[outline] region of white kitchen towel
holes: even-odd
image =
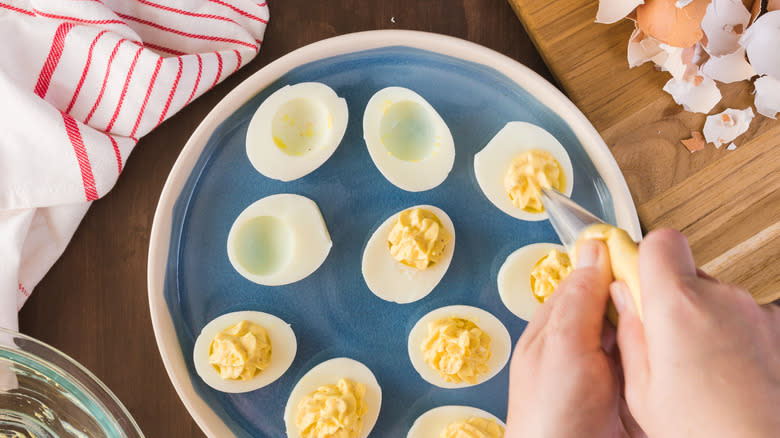
[[[261,0],[0,0],[0,326],[17,330],[17,313],[35,286],[62,253],[92,201],[104,196],[114,185],[138,139],[252,59],[258,53],[269,16],[267,4]]]

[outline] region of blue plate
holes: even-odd
[[[167,242],[155,231],[150,252],[150,298],[154,315],[164,313],[166,329],[156,319],[155,329],[168,370],[183,399],[201,426],[212,435],[228,429],[237,436],[285,437],[283,414],[288,395],[299,378],[319,362],[342,355],[362,362],[375,373],[383,392],[382,408],[372,437],[403,437],[419,414],[445,404],[471,405],[506,418],[508,366],[486,383],[463,389],[442,389],[426,383],[413,369],[407,353],[407,335],[416,321],[429,310],[450,304],[474,305],[492,313],[506,325],[514,343],[527,325],[504,307],[497,292],[496,275],[505,258],[517,248],[535,242],[559,242],[548,221],[524,222],[506,215],[487,200],[476,183],[472,158],[509,120],[535,123],[553,134],[566,147],[575,170],[572,198],[608,222],[618,225],[615,196],[588,149],[561,114],[532,94],[531,84],[523,84],[490,67],[456,57],[404,45],[348,52],[295,66],[274,79],[209,129],[195,133],[205,140],[183,169],[178,163],[171,177],[180,180],[178,188],[167,188],[159,207],[170,204],[165,218],[155,218],[155,227],[170,226]],[[285,85],[310,81],[323,82],[348,101],[349,123],[343,140],[333,156],[320,168],[299,180],[285,183],[266,178],[253,168],[245,153],[245,137],[251,116],[267,96]],[[276,193],[297,193],[318,203],[334,245],[323,265],[305,280],[281,287],[266,287],[249,282],[233,269],[226,254],[227,235],[234,220],[244,208],[260,198]],[[412,89],[430,102],[451,129],[457,154],[452,172],[441,185],[424,193],[407,193],[390,184],[372,163],[363,140],[362,119],[364,108],[373,93],[390,85]],[[360,273],[363,247],[377,226],[391,214],[415,204],[432,204],[446,211],[455,224],[457,241],[451,266],[440,284],[425,299],[402,305],[382,301],[369,291]],[[191,359],[194,340],[205,324],[223,313],[254,309],[276,315],[292,325],[298,341],[298,353],[291,367],[279,380],[260,390],[242,394],[227,394],[211,389],[197,376]],[[617,185],[621,205],[630,205],[628,217],[636,217],[620,176]],[[171,345],[160,340],[160,331],[172,329],[178,351],[170,351]],[[635,233],[639,228],[632,222],[619,224]]]

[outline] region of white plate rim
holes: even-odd
[[[373,30],[342,35],[322,40],[294,50],[260,69],[228,93],[206,116],[194,131],[179,155],[165,183],[155,212],[150,237],[147,276],[148,294],[153,330],[165,369],[179,397],[195,421],[206,435],[223,437],[236,436],[231,430],[197,393],[193,387],[163,294],[171,231],[173,207],[212,132],[248,100],[287,72],[301,65],[339,55],[391,46],[406,46],[453,57],[491,67],[514,81],[567,122],[612,194],[617,224],[638,241],[641,237],[639,220],[626,182],[608,147],[595,129],[575,105],[560,91],[537,73],[517,61],[491,49],[459,38],[420,31],[402,30]]]

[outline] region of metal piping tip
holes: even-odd
[[[557,190],[543,187],[541,190],[541,198],[550,221],[559,238],[566,249],[570,254],[574,251],[574,247],[578,238],[584,229],[593,224],[602,224],[606,223]]]

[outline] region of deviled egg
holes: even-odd
[[[367,104],[363,120],[364,139],[373,162],[385,178],[394,185],[406,191],[417,192],[432,189],[444,181],[453,167],[455,154],[453,138],[445,122],[432,106],[422,97],[413,91],[402,87],[387,87],[374,94]]]
[[[381,405],[381,389],[374,375],[369,368],[355,360],[343,357],[328,360],[317,365],[306,373],[293,388],[284,410],[284,418],[287,437],[292,438],[323,436],[337,436],[347,438],[364,438],[368,436],[377,421]],[[343,409],[329,408],[340,405]]]
[[[552,293],[558,285],[572,270],[572,264],[563,245],[548,243],[536,243],[522,247],[510,254],[500,268],[497,278],[498,291],[501,299],[505,306],[514,314],[520,318],[529,321],[537,309]]]
[[[284,181],[291,181],[304,176],[318,168],[332,155],[341,141],[346,129],[348,118],[348,108],[345,100],[338,97],[334,90],[322,83],[308,82],[283,87],[272,94],[261,104],[250,121],[246,138],[246,149],[249,160],[258,172],[269,178]]]
[[[324,220],[315,202],[303,196],[292,194],[277,194],[260,199],[246,208],[235,220],[230,230],[227,241],[227,254],[232,265],[241,275],[253,282],[264,285],[273,286],[288,284],[303,279],[312,273],[323,263],[329,252],[332,245]]]
[[[573,169],[569,155],[557,139],[541,127],[525,122],[510,122],[495,135],[485,147],[474,156],[475,175],[480,188],[490,202],[505,213],[522,220],[535,221],[547,219],[547,215],[541,202],[540,187],[552,187],[570,197],[573,185]]]
[[[266,313],[254,311],[241,311],[221,315],[205,325],[196,339],[193,350],[194,369],[207,385],[222,392],[237,393],[252,391],[271,384],[284,374],[293,362],[297,349],[296,337],[288,324],[276,316]]]
[[[454,305],[436,309],[423,316],[414,326],[409,334],[408,351],[413,367],[423,379],[436,386],[444,388],[461,388],[476,385],[487,381],[503,369],[509,359],[511,351],[511,338],[505,326],[494,316],[485,310],[470,306]]]
[[[384,300],[399,303],[408,303],[419,300],[429,294],[441,280],[449,267],[454,252],[455,238],[455,231],[453,223],[444,211],[436,207],[428,205],[418,205],[396,213],[383,222],[372,235],[366,245],[362,259],[362,273],[368,287],[375,295]]]
[[[448,405],[431,409],[419,416],[408,431],[406,438],[455,438],[463,436],[470,437],[477,436],[487,438],[503,438],[506,425],[499,418],[481,409],[469,406]]]

